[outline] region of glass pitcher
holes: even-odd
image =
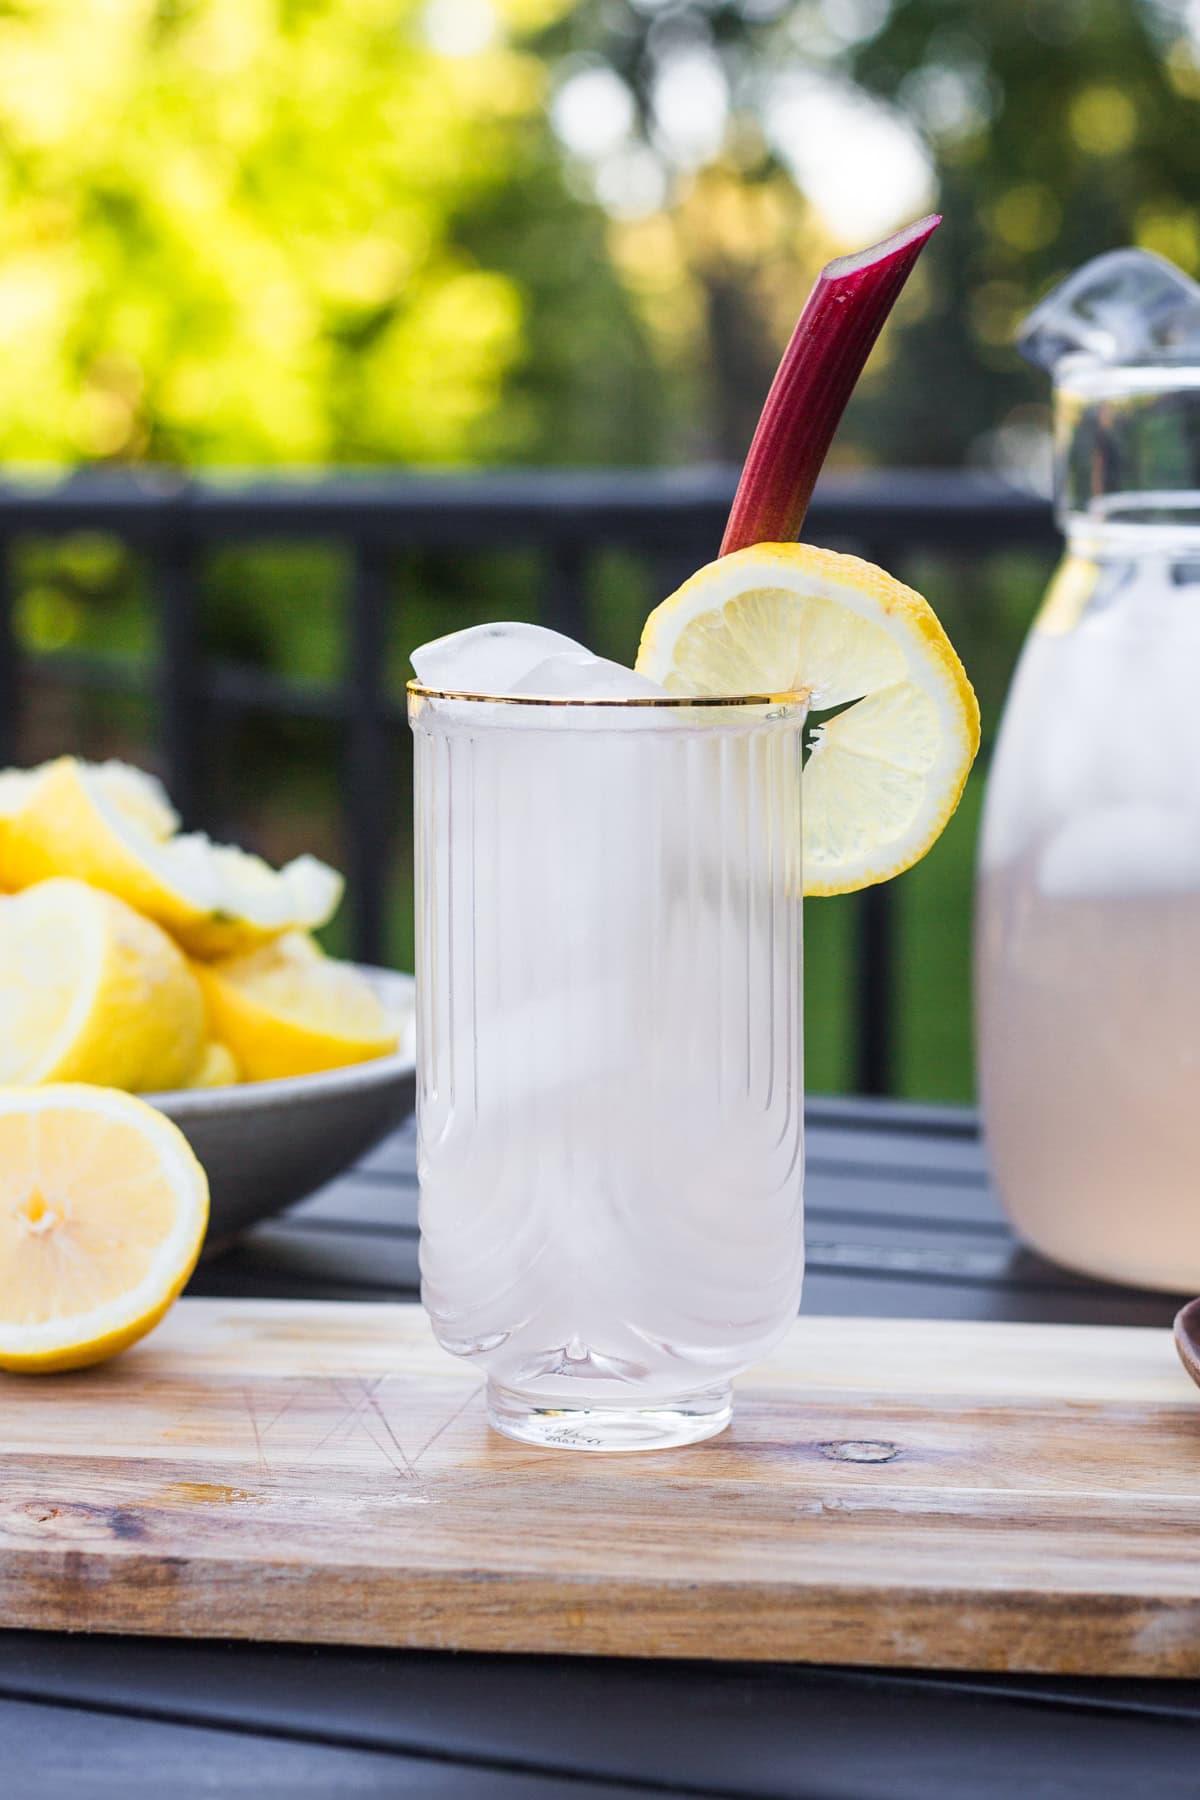
[[[1200,288],[1156,257],[1124,250],[1087,265],[1046,299],[1026,324],[1021,348],[1054,374],[1058,505],[1067,547],[1022,655],[1006,708],[989,783],[978,873],[976,940],[977,1050],[986,1133],[1004,1205],[1021,1236],[1044,1255],[1093,1275],[1169,1290],[1200,1291]]]

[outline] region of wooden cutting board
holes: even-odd
[[[25,1627],[492,1650],[858,1663],[949,1668],[1200,1676],[1200,1397],[1178,1365],[1167,1332],[1128,1329],[802,1318],[778,1354],[740,1383],[735,1426],[724,1436],[681,1451],[605,1456],[527,1449],[487,1430],[477,1376],[438,1350],[415,1306],[184,1300],[152,1338],[109,1366],[71,1376],[0,1379],[0,1623]]]

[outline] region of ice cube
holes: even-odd
[[[620,664],[580,650],[558,652],[548,656],[515,683],[511,691],[517,695],[576,698],[599,698],[622,699],[664,696],[665,690],[655,682]]]
[[[1031,313],[1018,333],[1017,346],[1026,360],[1052,371],[1062,358],[1075,354],[1103,364],[1113,365],[1159,358],[1200,360],[1200,287],[1167,260],[1145,250],[1125,249],[1104,254],[1086,263],[1050,292]]]
[[[522,677],[552,656],[563,654],[589,655],[585,647],[561,633],[538,625],[519,622],[497,622],[462,629],[426,643],[412,652],[411,663],[419,683],[434,689],[461,693],[507,695]]]

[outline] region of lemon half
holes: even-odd
[[[936,840],[956,807],[979,743],[979,710],[972,687],[938,619],[922,596],[860,558],[801,544],[761,544],[744,549],[703,567],[649,615],[635,667],[672,693],[703,695],[782,695],[808,690],[812,711],[844,708],[815,729],[802,787],[804,892],[812,896],[846,892],[887,879],[915,863]]]
[[[184,1136],[172,1122],[132,1096],[105,1088],[54,1084],[40,1089],[0,1088],[0,1368],[34,1373],[80,1367],[112,1355],[151,1330],[181,1290],[198,1258],[208,1220],[208,1183]]]

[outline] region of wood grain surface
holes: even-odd
[[[1200,1676],[1200,1398],[1178,1365],[1166,1330],[802,1318],[773,1359],[742,1379],[732,1431],[684,1450],[603,1457],[514,1445],[486,1428],[478,1378],[439,1350],[418,1307],[389,1305],[183,1300],[151,1339],[99,1370],[49,1378],[0,1377],[0,1623],[17,1627],[446,1648],[873,1664],[910,1667]]]

